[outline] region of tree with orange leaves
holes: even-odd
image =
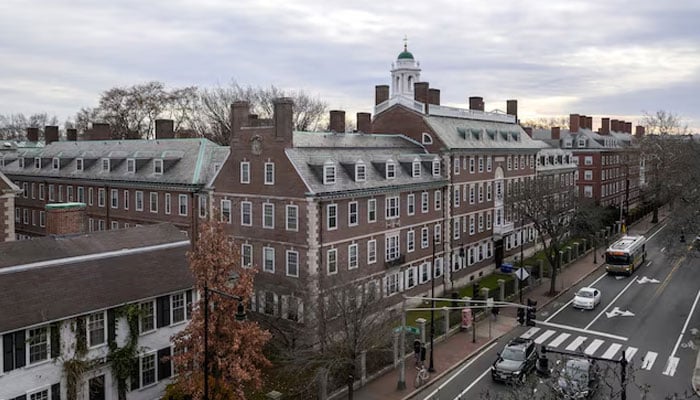
[[[195,279],[195,288],[201,296],[189,325],[174,337],[175,350],[172,359],[177,374],[172,388],[176,392],[185,393],[196,399],[204,399],[204,310],[203,291],[205,286],[209,288],[210,311],[208,317],[209,383],[209,399],[245,399],[245,390],[249,388],[259,389],[262,384],[262,369],[271,365],[263,353],[263,348],[272,335],[261,328],[256,321],[236,321],[238,302],[215,292],[220,292],[243,298],[246,307],[253,293],[254,269],[241,267],[239,252],[234,244],[225,233],[222,224],[216,221],[210,221],[200,225],[198,238],[193,248],[188,254],[190,269]]]

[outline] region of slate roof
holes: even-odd
[[[533,131],[533,137],[537,139],[542,140],[554,146],[560,146],[563,148],[592,150],[617,149],[633,145],[633,140],[632,135],[619,132],[613,132],[609,135],[601,135],[589,129],[579,129],[577,133],[572,133],[568,130],[561,130],[560,135],[560,140],[551,139],[551,131],[547,129],[538,129]],[[586,139],[586,145],[580,148],[578,142],[580,138]],[[566,140],[571,140],[571,147],[565,147]]]
[[[221,167],[230,151],[228,147],[218,145],[206,139],[190,139],[125,140],[91,141],[62,141],[54,142],[42,148],[18,148],[13,152],[4,152],[0,157],[5,159],[3,171],[7,174],[89,180],[124,181],[133,184],[187,185],[202,186],[211,181],[217,171],[216,166]],[[162,159],[164,170],[162,175],[154,172],[155,159]],[[127,159],[135,159],[136,173],[127,172]],[[110,171],[102,171],[101,158],[110,158]],[[83,158],[84,170],[79,172],[76,167],[78,158]],[[60,158],[60,169],[53,169],[52,158]],[[35,168],[35,157],[42,158],[40,171]],[[18,157],[25,157],[24,168],[19,167]]]
[[[402,135],[393,135],[341,133],[294,132],[294,147],[285,150],[287,156],[304,182],[309,193],[319,195],[333,194],[356,191],[372,191],[381,190],[391,187],[400,187],[405,185],[433,183],[440,184],[444,183],[443,176],[432,176],[432,162],[440,158],[436,155],[427,153],[423,146]],[[335,183],[327,185],[323,183],[323,165],[335,165]],[[355,180],[355,164],[362,161],[366,168],[366,179],[359,182]],[[396,178],[387,179],[385,168],[389,159],[396,164]],[[412,164],[415,159],[421,163],[421,177],[412,177]]]
[[[0,173],[0,195],[11,192],[17,193],[21,193],[21,191],[19,187],[18,187],[1,172]]]
[[[0,332],[5,332],[33,325],[62,319],[123,304],[191,288],[194,281],[189,271],[186,254],[190,247],[183,234],[169,223],[120,230],[99,232],[68,238],[47,237],[25,241],[0,243],[1,262],[4,268],[0,268],[0,310]],[[24,263],[58,260],[50,265],[26,268],[17,267]],[[28,244],[35,245],[28,255],[21,255],[12,247],[21,247],[26,253]],[[64,258],[78,255],[94,258],[90,260],[81,259],[72,260]],[[112,250],[125,250],[109,256],[103,253]],[[118,239],[116,234],[121,234],[125,240]],[[169,249],[162,247],[170,243]]]
[[[516,150],[530,149],[535,150],[548,147],[544,142],[530,138],[520,126],[516,124],[503,122],[477,120],[462,118],[428,115],[423,117],[447,147],[451,149],[512,149]]]

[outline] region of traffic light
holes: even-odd
[[[517,311],[517,319],[520,325],[523,325],[525,322],[525,312],[523,308],[518,308]]]
[[[527,304],[528,305],[526,313],[526,325],[529,326],[535,326],[536,314],[536,308],[537,302],[530,299],[528,299]]]

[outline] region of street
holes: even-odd
[[[601,268],[542,310],[537,311],[537,327],[518,327],[462,367],[436,384],[440,386],[439,399],[469,399],[486,398],[486,392],[493,398],[510,398],[503,395],[513,389],[509,386],[492,382],[490,375],[490,366],[506,343],[514,337],[528,338],[553,350],[582,352],[590,356],[619,360],[624,350],[632,371],[627,378],[627,399],[663,399],[675,393],[692,392],[690,383],[696,360],[696,347],[700,342],[700,319],[696,305],[700,296],[700,260],[693,251],[669,254],[659,232],[664,225],[647,235],[647,262],[630,277],[609,276]],[[620,367],[617,363],[598,362],[605,375],[595,398],[608,398],[620,390]],[[590,285],[602,291],[601,303],[593,310],[574,309],[570,303],[577,289]],[[533,373],[527,386],[516,389],[521,392],[535,390],[545,390],[543,381]],[[559,355],[549,354],[549,368],[560,368]],[[426,399],[437,398],[434,392],[426,392]]]

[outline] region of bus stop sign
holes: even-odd
[[[522,281],[526,280],[529,276],[530,275],[525,268],[519,268],[519,269],[515,271],[515,274],[520,281]]]

